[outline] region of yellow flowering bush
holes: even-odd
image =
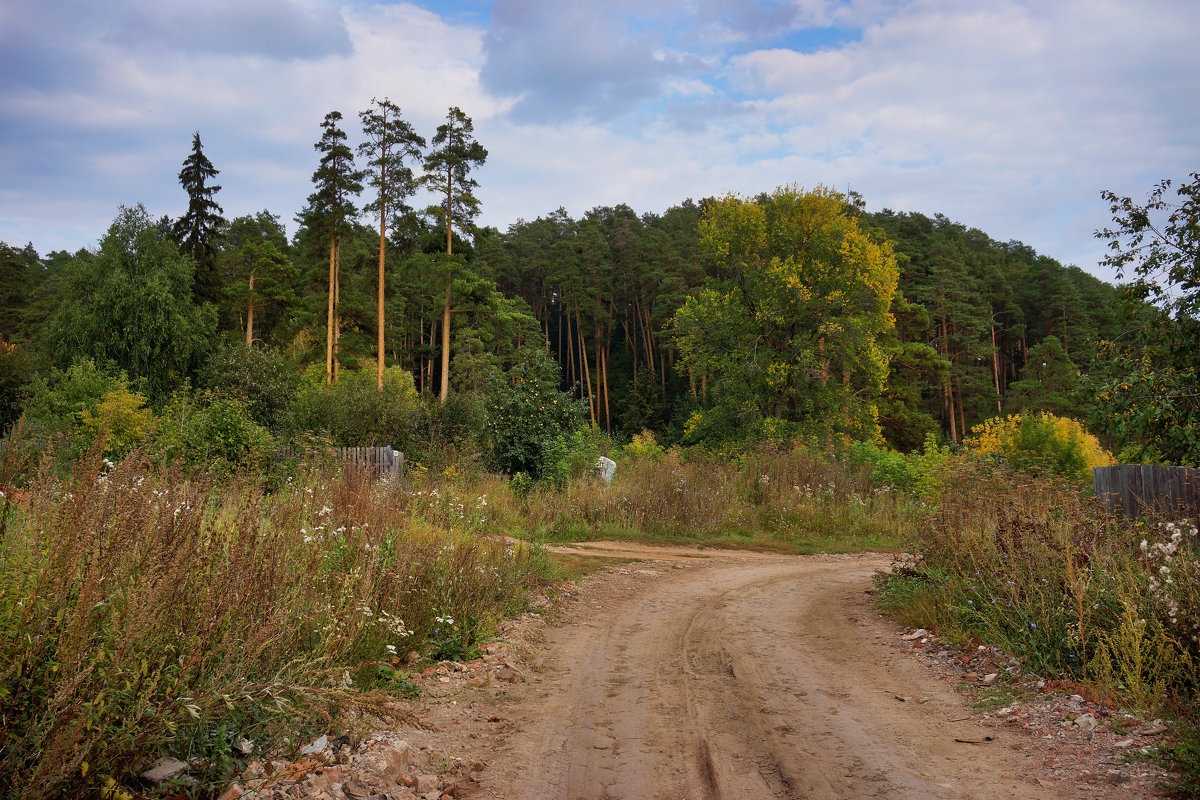
[[[1053,474],[1090,484],[1094,467],[1113,465],[1115,461],[1111,453],[1104,449],[1099,440],[1075,420],[1048,413],[1027,415],[1014,414],[1004,418],[993,418],[972,429],[972,436],[965,443],[972,450],[980,454],[1002,456],[1015,468],[1041,474]]]

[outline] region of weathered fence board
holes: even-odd
[[[338,460],[352,464],[359,468],[372,472],[376,476],[382,478],[386,477],[397,478],[402,474],[405,460],[404,454],[388,446],[380,447],[346,447],[332,448],[331,452]],[[288,447],[277,451],[276,458],[291,458],[303,453],[296,448]]]
[[[1093,492],[1110,511],[1120,509],[1128,518],[1135,518],[1148,511],[1194,515],[1200,512],[1200,468],[1179,466],[1123,465],[1093,468]]]

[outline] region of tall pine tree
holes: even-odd
[[[473,122],[458,107],[450,107],[446,122],[438,127],[432,142],[435,149],[426,155],[424,166],[427,174],[421,179],[431,190],[443,196],[441,204],[429,209],[444,225],[446,236],[446,254],[443,307],[440,400],[444,403],[448,397],[453,275],[453,232],[456,226],[461,231],[468,233],[479,210],[479,203],[473,192],[478,186],[478,182],[469,177],[470,170],[486,161],[487,151],[473,139]]]
[[[399,108],[386,97],[383,101],[373,100],[374,108],[359,113],[366,141],[359,146],[359,155],[368,159],[366,173],[367,182],[376,192],[375,198],[364,209],[379,213],[379,238],[377,336],[377,383],[379,390],[383,390],[385,351],[385,277],[387,234],[390,223],[398,222],[413,211],[403,200],[416,192],[416,179],[405,159],[418,159],[426,143],[401,116]]]
[[[216,302],[220,293],[220,284],[216,266],[216,239],[224,222],[221,206],[213,199],[222,186],[208,183],[220,173],[204,154],[198,130],[194,133],[192,151],[184,161],[179,176],[179,182],[189,196],[188,209],[174,224],[173,235],[181,250],[192,257],[196,263],[195,281],[193,287],[195,298],[198,302]]]
[[[313,147],[323,154],[319,165],[311,178],[317,189],[308,197],[308,205],[298,216],[299,222],[328,236],[329,248],[329,276],[327,310],[326,362],[326,385],[331,384],[335,378],[335,353],[338,335],[339,242],[346,229],[358,212],[351,199],[362,192],[363,172],[355,169],[353,152],[346,143],[347,135],[339,126],[343,115],[337,111],[330,111],[321,124],[323,131],[321,139]]]

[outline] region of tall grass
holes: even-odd
[[[1107,512],[1072,484],[1032,479],[981,460],[956,459],[936,505],[928,510],[924,523],[913,526],[910,544],[924,560],[882,581],[880,603],[913,624],[934,628],[947,637],[964,641],[975,638],[998,644],[1023,657],[1029,667],[1046,674],[1064,674],[1090,682],[1100,691],[1118,693],[1147,710],[1159,710],[1173,701],[1188,705],[1198,685],[1197,621],[1200,617],[1200,564],[1197,560],[1195,528],[1189,521],[1144,520],[1133,524]]]
[[[206,758],[214,783],[232,772],[231,745],[244,737],[260,743],[351,704],[386,713],[384,689],[404,688],[398,660],[413,649],[434,656],[461,653],[493,628],[497,619],[521,608],[538,578],[528,550],[515,551],[504,542],[428,524],[413,512],[411,492],[351,475],[290,482],[269,495],[251,481],[220,484],[153,467],[137,453],[110,469],[97,452],[77,464],[71,478],[62,482],[45,473],[28,489],[28,507],[6,506],[0,558],[0,795],[30,798],[94,794],[107,778],[127,779],[140,761],[163,753]]]
[[[695,453],[687,457],[672,449],[656,460],[622,459],[615,481],[608,486],[596,479],[574,480],[561,490],[536,488],[527,494],[512,492],[506,481],[493,481],[487,490],[495,499],[494,522],[514,534],[538,540],[554,541],[623,536],[769,546],[786,550],[855,550],[894,547],[903,537],[911,499],[870,485],[868,468],[802,449],[787,451],[767,450],[751,453],[734,462],[718,461]]]

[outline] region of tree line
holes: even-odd
[[[521,385],[563,395],[594,428],[622,439],[648,429],[666,441],[694,444],[805,438],[825,443],[871,437],[905,451],[921,447],[930,434],[955,443],[991,416],[1039,410],[1084,420],[1135,455],[1159,460],[1182,457],[1195,441],[1172,432],[1163,417],[1195,403],[1185,345],[1194,310],[1154,290],[1149,273],[1194,243],[1187,185],[1173,204],[1164,184],[1145,206],[1113,195],[1112,265],[1135,280],[1118,288],[1014,241],[1000,242],[939,214],[868,210],[858,194],[783,186],[771,194],[684,201],[658,214],[624,206],[596,207],[575,219],[562,208],[501,230],[477,227],[476,169],[488,157],[465,113],[454,107],[427,143],[386,98],[360,113],[361,142],[352,148],[339,112],[322,120],[312,191],[289,239],[279,216],[267,210],[226,220],[217,198],[220,187],[197,132],[178,177],[189,203],[181,218],[153,217],[144,207],[122,208],[97,249],[48,253],[0,245],[0,416],[12,425],[51,370],[61,375],[82,360],[123,379],[155,409],[165,409],[182,391],[240,392],[240,400],[268,430],[296,432],[295,415],[263,411],[251,384],[274,385],[287,404],[319,382],[330,392],[344,379],[383,391],[391,369],[404,374],[413,398],[435,399],[468,437],[495,429],[499,393]],[[1142,220],[1175,213],[1175,228],[1155,229],[1162,252],[1152,251]],[[424,210],[408,204],[422,186],[437,200]],[[1187,286],[1188,272],[1175,264],[1174,284]],[[1162,406],[1152,420],[1138,411]],[[290,375],[282,385],[265,372]]]

